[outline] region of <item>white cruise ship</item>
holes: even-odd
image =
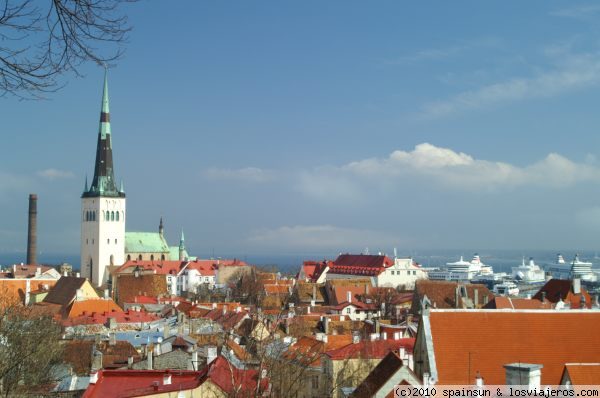
[[[527,283],[540,283],[545,281],[545,271],[533,262],[535,261],[530,256],[528,264],[525,263],[525,258],[523,257],[522,265],[516,267],[512,267],[512,279],[520,282]]]
[[[578,278],[584,281],[591,282],[595,282],[598,280],[598,276],[592,271],[592,263],[581,261],[578,254],[576,254],[574,259],[569,263],[566,262],[561,254],[557,254],[557,262],[548,268],[554,278],[559,279],[571,279]]]
[[[482,263],[479,255],[476,253],[470,262],[464,260],[463,256],[461,256],[459,261],[455,262],[446,263],[447,269],[445,270],[429,270],[428,275],[429,279],[434,280],[468,281],[481,276],[491,276],[494,274],[491,266]]]

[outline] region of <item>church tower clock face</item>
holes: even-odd
[[[105,72],[101,109],[100,122],[96,150],[96,155],[93,180],[89,186],[87,178],[82,196],[81,231],[81,274],[90,280],[93,285],[98,287],[106,285],[109,273],[107,267],[112,266],[118,266],[124,263],[125,242],[126,198],[122,183],[118,187],[114,175],[114,171],[107,77]]]

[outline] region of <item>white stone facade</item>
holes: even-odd
[[[126,211],[126,199],[115,197],[83,197],[82,201],[81,224],[81,274],[90,280],[93,285],[98,287],[105,285],[108,279],[108,274],[106,267],[110,265],[122,265],[125,261],[125,233]]]

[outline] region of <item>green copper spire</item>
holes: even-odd
[[[180,242],[180,246],[179,244],[180,249],[185,247],[184,242],[184,233],[182,229],[181,233]]]
[[[84,192],[87,192],[88,190],[88,178],[86,173],[85,181]]]
[[[117,188],[117,185],[114,176],[112,149],[112,139],[110,122],[108,90],[107,71],[105,68],[100,121],[98,136],[95,167],[93,180],[90,187],[84,191],[82,197],[125,197],[122,185],[120,192]]]

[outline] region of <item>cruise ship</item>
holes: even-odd
[[[598,280],[598,276],[592,271],[592,263],[581,261],[578,254],[576,254],[574,259],[568,263],[566,262],[561,254],[558,254],[556,263],[549,266],[548,271],[550,271],[553,277],[557,279],[573,279],[577,278],[587,282],[595,282]]]
[[[522,265],[516,267],[512,267],[512,279],[524,283],[532,283],[530,284],[545,282],[545,271],[537,265],[535,263],[531,256],[527,265],[525,262],[525,258],[523,257]]]
[[[459,261],[455,262],[446,263],[447,269],[443,270],[435,269],[428,272],[429,279],[434,280],[466,281],[469,281],[478,277],[495,275],[492,267],[481,262],[480,256],[476,253],[470,262],[464,260],[463,256],[461,256]]]

